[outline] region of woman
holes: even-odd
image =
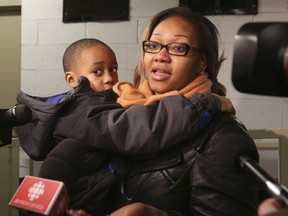
[[[144,203],[139,205],[145,209],[160,215],[243,215],[248,216],[257,214],[257,202],[258,184],[254,178],[240,169],[238,159],[240,155],[248,154],[258,161],[258,154],[253,140],[249,137],[243,124],[233,115],[220,113],[206,130],[195,139],[184,142],[182,149],[175,149],[171,152],[167,152],[156,158],[145,162],[132,161],[129,176],[116,189],[111,192],[111,197],[108,208],[114,210],[131,203]],[[172,91],[177,91],[186,96],[201,91],[210,91],[222,95],[226,93],[225,87],[217,81],[218,71],[224,59],[218,56],[218,32],[215,26],[206,18],[200,15],[191,13],[187,8],[172,8],[161,12],[154,17],[145,31],[141,54],[141,59],[136,70],[136,85],[141,75],[144,79],[138,89],[147,97],[159,97]],[[120,91],[120,102],[125,99]],[[110,215],[118,215],[121,210],[119,210]],[[125,212],[129,211],[129,206],[124,207]],[[209,80],[213,81],[211,87]],[[134,100],[128,97],[130,102]]]
[[[179,143],[178,147],[157,155],[154,159],[144,160],[131,159],[128,176],[111,190],[106,205],[106,213],[112,216],[127,215],[156,215],[160,216],[171,215],[257,215],[258,184],[254,178],[240,168],[238,159],[240,155],[249,155],[257,161],[258,155],[256,147],[253,141],[248,135],[245,127],[234,115],[219,113],[208,126],[195,138]],[[196,92],[211,91],[220,95],[225,95],[226,91],[224,86],[217,81],[218,72],[224,58],[218,56],[218,32],[215,26],[206,18],[200,15],[191,13],[187,8],[172,8],[161,12],[154,17],[145,31],[141,51],[141,58],[136,70],[135,83],[139,84],[140,76],[144,77],[137,91],[130,85],[126,83],[119,83],[112,89],[119,94],[118,102],[124,106],[128,107],[134,104],[148,104],[165,96],[173,94],[181,94],[188,98]],[[71,211],[69,215],[85,215],[84,211]]]

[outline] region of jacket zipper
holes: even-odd
[[[128,203],[129,205],[132,201],[132,198],[128,196],[125,190],[124,183],[123,179],[122,178],[120,186],[120,190],[121,194],[125,197],[127,205]]]
[[[173,185],[175,182],[169,175],[166,170],[163,170],[161,171],[165,178],[166,177]]]

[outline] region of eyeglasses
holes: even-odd
[[[191,47],[187,44],[183,43],[171,43],[164,45],[160,43],[148,40],[144,40],[146,41],[143,41],[143,51],[149,53],[156,54],[162,50],[162,48],[166,48],[167,53],[178,56],[184,56],[188,54],[189,50],[199,52],[203,51],[202,50],[202,49],[195,47]]]

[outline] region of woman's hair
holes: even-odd
[[[113,52],[113,51],[108,45],[101,41],[97,39],[93,38],[85,38],[76,41],[69,45],[67,49],[65,51],[62,59],[64,72],[65,73],[68,71],[74,70],[82,53],[82,51],[93,46],[101,44],[105,46]]]
[[[159,13],[154,16],[145,30],[143,36],[143,40],[149,40],[155,28],[163,21],[171,17],[178,17],[182,18],[192,25],[190,26],[196,31],[199,45],[199,48],[203,50],[201,53],[205,59],[207,64],[206,71],[210,80],[212,81],[212,92],[222,95],[226,95],[226,88],[222,84],[217,81],[218,72],[222,63],[225,59],[222,54],[219,59],[219,34],[217,29],[211,21],[205,17],[199,14],[191,12],[189,8],[183,7],[173,7],[165,10]],[[138,87],[141,79],[141,77],[144,73],[143,58],[144,55],[142,47],[139,50],[140,58],[137,66],[134,72],[134,83],[136,87]]]

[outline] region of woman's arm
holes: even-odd
[[[149,205],[147,205],[143,203],[134,203],[125,206],[111,213],[109,216],[173,216],[174,214],[169,214],[166,212],[162,210]],[[76,210],[72,209],[67,211],[67,215],[72,216],[91,216],[91,215],[82,210]],[[175,212],[175,216],[180,216],[183,214],[178,213]]]
[[[199,152],[191,173],[191,193],[190,208],[199,215],[235,215],[233,216],[241,215],[252,216],[257,215],[258,193],[258,180],[240,167],[239,156],[244,155],[248,155],[256,161],[258,161],[258,155],[256,147],[252,139],[249,137],[242,124],[237,121],[233,115],[222,114],[222,118],[218,119],[219,124],[216,124],[215,128],[203,152]]]

